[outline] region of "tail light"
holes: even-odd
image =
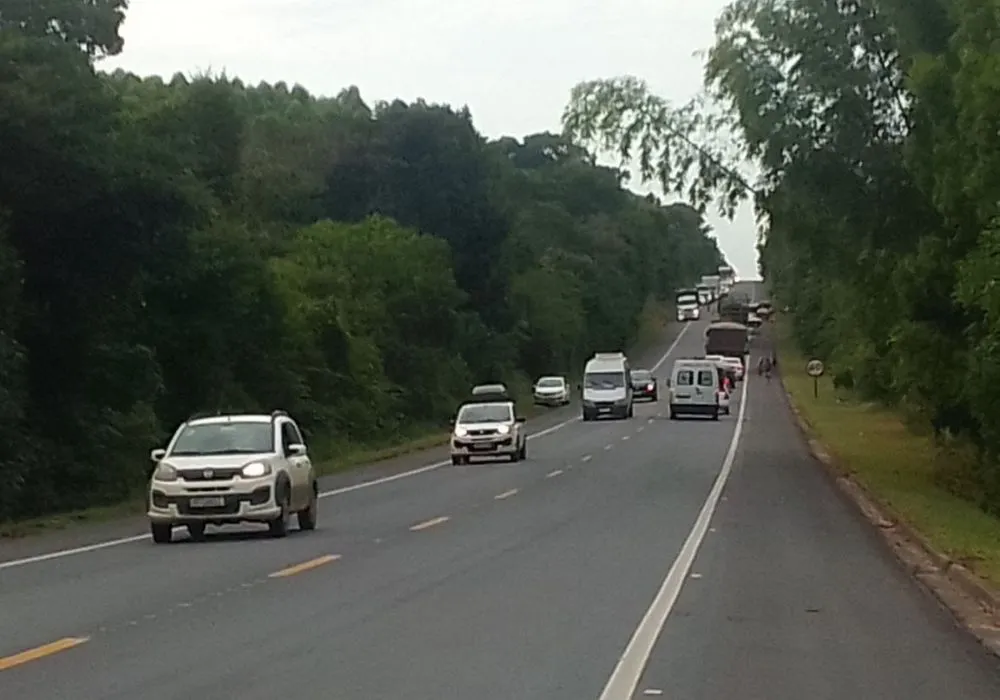
[[[654,384],[651,383],[647,385],[647,390],[649,391],[653,391],[655,387]]]

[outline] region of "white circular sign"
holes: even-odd
[[[824,374],[824,366],[823,362],[817,359],[812,359],[807,363],[806,370],[807,374],[813,377],[818,377]]]

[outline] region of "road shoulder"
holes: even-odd
[[[816,397],[812,380],[805,375],[805,361],[788,336],[786,326],[777,327],[783,394],[813,457],[845,497],[877,531],[900,563],[951,612],[957,621],[988,649],[1000,657],[1000,592],[992,582],[972,572],[977,563],[992,574],[1000,557],[1000,522],[931,483],[936,450],[927,437],[912,434],[900,419],[888,411],[854,401],[838,393],[826,377],[820,378]],[[915,480],[924,475],[922,486],[906,492],[902,487],[906,479]],[[878,472],[892,469],[898,463],[895,475],[884,478]],[[910,512],[924,516],[920,525],[907,516]],[[866,465],[885,465],[866,469]]]

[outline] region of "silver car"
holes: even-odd
[[[169,543],[175,526],[185,526],[194,540],[204,536],[206,526],[248,522],[267,524],[273,537],[283,537],[288,533],[290,517],[295,513],[300,530],[314,530],[317,522],[318,481],[300,430],[286,412],[277,411],[270,415],[231,415],[191,418],[179,427],[165,449],[152,450],[151,457],[155,465],[149,484],[148,515],[152,537],[155,543]]]
[[[527,437],[524,418],[516,415],[513,401],[494,401],[492,402],[468,402],[461,406],[454,422],[451,444],[451,457],[453,465],[468,464],[472,457],[505,457],[514,462],[527,459]]]
[[[557,406],[562,406],[570,403],[570,393],[568,384],[564,376],[546,376],[538,379],[533,388],[533,393],[534,403],[538,405]]]

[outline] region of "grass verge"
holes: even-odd
[[[933,547],[970,569],[996,586],[1000,586],[1000,521],[939,486],[935,477],[949,460],[958,460],[964,457],[937,444],[931,435],[915,433],[899,413],[859,399],[849,391],[835,389],[827,377],[820,377],[818,398],[814,398],[813,379],[804,373],[807,360],[797,348],[791,336],[790,320],[780,319],[775,328],[784,385],[793,403],[841,468],[859,482],[889,511],[926,538]]]

